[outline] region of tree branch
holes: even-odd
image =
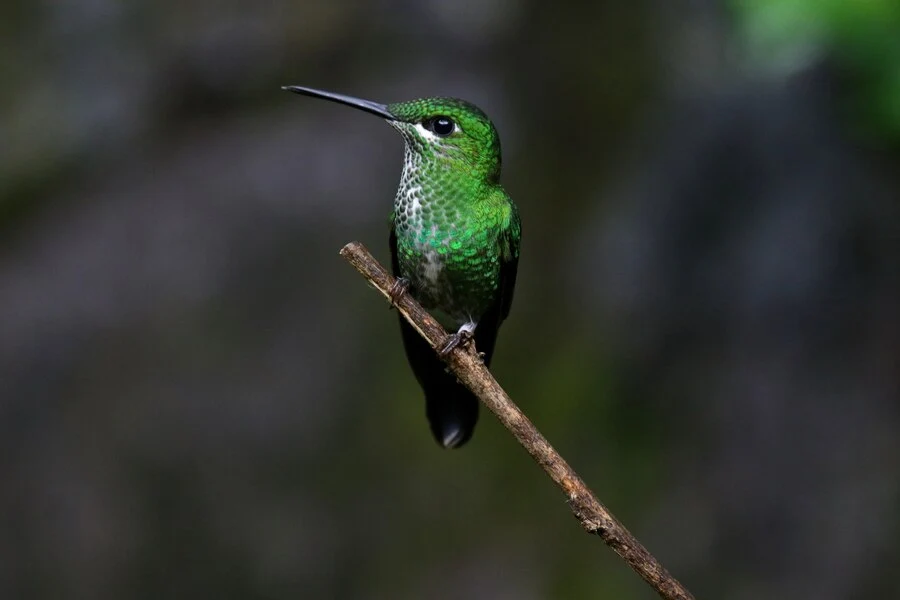
[[[473,345],[452,351],[444,360],[456,377],[480,399],[498,418],[565,494],[571,510],[587,532],[598,535],[611,548],[665,600],[694,600],[692,596],[599,501],[579,476],[565,461],[514,403],[496,381],[478,356]],[[395,280],[372,256],[362,244],[351,241],[339,253],[358,270],[378,291],[390,301],[389,291]],[[436,351],[443,346],[448,335],[441,325],[408,294],[403,294],[396,302],[397,309]]]

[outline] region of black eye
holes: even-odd
[[[439,136],[444,137],[452,134],[455,129],[455,124],[453,120],[446,116],[438,116],[430,119],[425,122],[425,127]]]

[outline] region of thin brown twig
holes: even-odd
[[[598,535],[665,600],[693,600],[693,595],[680,584],[608,510],[509,397],[486,368],[473,345],[450,352],[444,359],[450,369],[498,418],[565,494],[572,511],[587,532]],[[390,292],[395,280],[361,243],[351,242],[341,249],[340,254],[349,262],[390,302]],[[436,351],[443,346],[448,335],[441,325],[408,294],[402,294],[394,303],[398,310]]]

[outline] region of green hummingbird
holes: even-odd
[[[496,129],[484,112],[469,102],[455,98],[431,97],[385,105],[344,95],[298,86],[285,86],[284,90],[341,103],[381,117],[400,133],[405,143],[404,164],[390,219],[390,245],[392,269],[400,284],[391,292],[395,298],[406,291],[452,332],[441,352],[445,354],[473,337],[486,365],[490,365],[500,324],[509,314],[516,279],[522,228],[517,208],[499,183],[501,160],[500,141]],[[401,316],[400,325],[407,358],[426,397],[426,414],[435,440],[445,448],[459,448],[471,438],[478,415],[478,399],[449,373],[431,347]]]

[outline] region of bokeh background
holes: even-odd
[[[521,208],[524,237],[516,302],[500,337],[494,371],[507,390],[613,510],[699,598],[900,598],[900,22],[897,0],[655,0],[575,2],[528,0],[233,1],[6,0],[0,11],[0,598],[304,598],[651,599],[655,595],[599,541],[583,533],[558,492],[492,417],[484,414],[472,443],[458,452],[440,451],[429,435],[419,391],[406,365],[393,313],[336,254],[343,243],[358,238],[387,261],[387,218],[401,166],[402,141],[377,118],[339,106],[281,92],[281,84],[311,85],[387,103],[429,94],[471,99],[494,118],[504,143],[504,184]]]

